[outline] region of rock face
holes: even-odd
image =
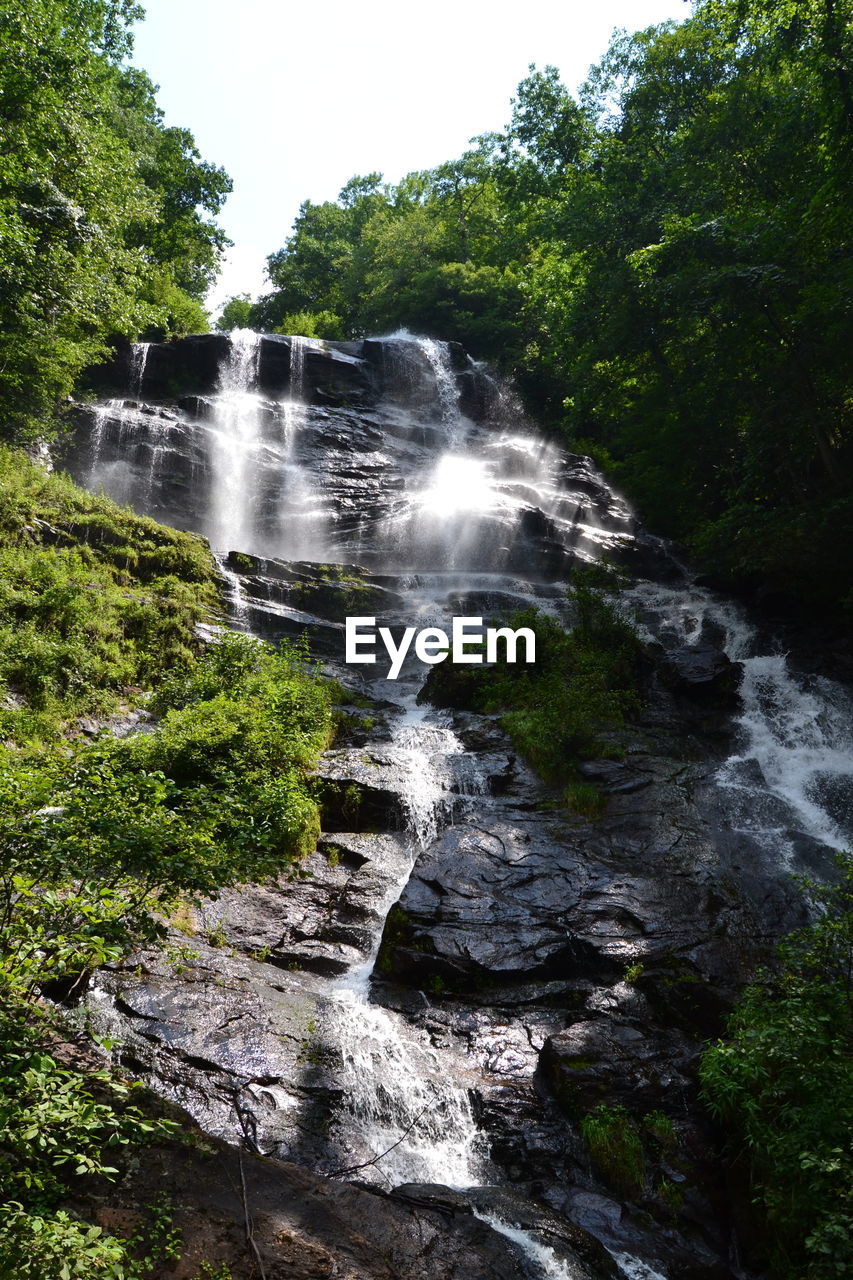
[[[231,890],[174,925],[168,948],[101,971],[86,1001],[90,1025],[114,1038],[119,1062],[189,1114],[215,1140],[243,1144],[257,1233],[269,1275],[432,1278],[665,1276],[669,1280],[719,1280],[741,1274],[730,1266],[730,1213],[712,1131],[696,1092],[696,1059],[756,963],[804,914],[790,866],[826,863],[828,837],[798,793],[771,780],[794,776],[784,710],[800,711],[829,686],[801,683],[730,604],[694,587],[663,545],[646,535],[590,464],[531,434],[510,397],[456,347],[410,339],[340,344],[216,335],[125,352],[95,378],[114,397],[86,410],[66,460],[74,474],[215,541],[233,625],[277,642],[300,635],[349,692],[339,738],[315,771],[325,833],[296,878]],[[578,772],[603,798],[595,821],[576,814],[520,760],[497,717],[463,710],[465,669],[405,661],[399,681],[386,680],[384,666],[343,663],[345,618],[368,615],[398,638],[406,626],[448,626],[453,615],[501,620],[533,604],[570,625],[564,580],[574,565],[605,553],[644,575],[623,595],[647,642],[644,707],[620,739],[620,757],[579,761]],[[232,1186],[211,1179],[202,1229],[232,1238],[239,1214]],[[203,1168],[189,1156],[181,1222],[196,1223]],[[844,814],[847,780],[833,777],[833,812]],[[216,1146],[233,1183],[234,1151]]]
[[[672,688],[691,697],[698,698],[729,708],[736,706],[741,673],[738,668],[721,649],[708,644],[683,646],[667,654],[663,675],[665,682]]]
[[[60,461],[78,481],[141,507],[164,522],[205,534],[220,553],[366,564],[375,571],[450,568],[527,573],[535,561],[540,576],[560,577],[577,551],[592,557],[605,547],[630,553],[634,519],[602,482],[586,459],[563,455],[517,436],[519,410],[457,345],[389,339],[344,344],[265,335],[233,344],[225,335],[206,335],[122,350],[115,361],[92,372],[92,382],[107,399],[80,409],[80,426]],[[478,519],[474,530],[458,520],[474,490]],[[559,500],[542,503],[543,484],[559,477]],[[489,461],[488,472],[467,460],[479,452]],[[501,450],[495,451],[495,424],[501,424]]]
[[[225,1144],[196,1134],[192,1146],[160,1147],[148,1153],[145,1162],[125,1174],[119,1188],[109,1186],[80,1205],[89,1219],[109,1232],[128,1233],[144,1223],[145,1213],[138,1208],[167,1197],[172,1212],[172,1228],[180,1234],[181,1261],[155,1268],[155,1279],[193,1280],[212,1257],[235,1280],[249,1280],[259,1274],[259,1264],[269,1280],[423,1280],[524,1280],[531,1275],[527,1256],[517,1243],[480,1216],[468,1198],[439,1187],[400,1187],[391,1197],[366,1188],[319,1179],[304,1168],[237,1152]],[[544,1213],[532,1216],[546,1247],[568,1267],[573,1280],[608,1280],[617,1273],[611,1258],[592,1235]],[[251,1223],[251,1236],[247,1238],[246,1219]]]

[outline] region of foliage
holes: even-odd
[[[594,1164],[605,1179],[616,1191],[628,1196],[635,1195],[642,1191],[645,1179],[645,1163],[642,1142],[632,1119],[623,1107],[611,1107],[601,1104],[581,1118],[580,1126],[581,1134]]]
[[[275,331],[282,334],[295,335],[328,340],[343,340],[346,336],[343,324],[336,314],[327,310],[303,311],[283,316],[279,321]]]
[[[217,330],[226,332],[249,327],[251,322],[252,301],[248,293],[232,296],[223,306],[221,313],[216,322]]]
[[[231,184],[223,171],[202,161],[187,130],[165,127],[148,77],[122,64],[131,47],[129,27],[142,11],[129,0],[5,0],[0,13],[0,237],[0,435],[17,441],[45,434],[51,414],[70,391],[80,370],[99,356],[112,336],[135,337],[140,331],[171,332],[206,324],[201,301],[216,269],[226,237],[202,212],[217,213]]]
[[[212,895],[234,880],[274,876],[315,844],[320,824],[305,773],[329,738],[331,720],[328,696],[296,652],[279,652],[236,636],[211,649],[161,691],[159,705],[166,709],[160,732],[128,740],[96,742],[79,749],[70,760],[61,751],[27,767],[11,753],[0,775],[0,1048],[5,1064],[0,1084],[0,1200],[7,1201],[6,1256],[26,1255],[37,1235],[37,1259],[65,1250],[81,1275],[90,1250],[99,1267],[117,1246],[107,1238],[90,1241],[86,1229],[53,1212],[71,1180],[111,1170],[101,1153],[112,1144],[143,1141],[150,1128],[137,1111],[94,1100],[91,1080],[65,1070],[41,1047],[51,1025],[44,1025],[41,993],[70,997],[88,971],[166,936],[163,922],[178,895]],[[123,1088],[106,1078],[98,1083],[115,1095]]]
[[[166,937],[165,921],[191,901],[238,880],[279,875],[315,842],[320,824],[307,773],[331,735],[330,695],[297,647],[275,650],[248,638],[226,634],[201,653],[194,626],[216,605],[215,569],[202,540],[164,528],[83,491],[11,450],[0,450],[0,675],[5,684],[0,768],[0,1274],[36,1280],[69,1275],[136,1280],[148,1274],[155,1247],[166,1254],[175,1242],[153,1209],[144,1240],[118,1241],[61,1207],[70,1189],[85,1190],[87,1178],[114,1176],[114,1153],[170,1131],[134,1107],[127,1087],[108,1073],[79,1073],[58,1052],[66,1036],[61,1014],[45,1000],[74,1001],[92,970]],[[156,731],[125,738],[70,739],[63,734],[80,714],[99,715],[143,700],[139,681],[155,685],[149,702],[161,719]]]
[[[595,817],[601,811],[599,794],[571,774],[576,762],[605,749],[601,734],[620,729],[628,712],[637,706],[637,664],[640,646],[632,626],[596,583],[603,580],[597,570],[576,568],[569,596],[575,610],[575,625],[566,633],[555,620],[532,607],[514,614],[508,623],[512,628],[529,627],[536,633],[536,663],[474,669],[470,675],[470,705],[485,712],[503,711],[502,721],[517,748],[546,779],[568,782],[567,802],[581,813]]]
[[[22,741],[54,737],[71,717],[115,710],[127,688],[150,682],[161,670],[190,662],[198,644],[193,631],[197,622],[212,610],[216,600],[214,564],[202,541],[126,511],[107,499],[86,494],[63,475],[50,474],[18,452],[0,448],[0,698],[0,735]]]
[[[705,1049],[700,1072],[704,1094],[714,1114],[726,1124],[733,1161],[748,1168],[756,1205],[764,1225],[764,1242],[773,1264],[773,1274],[789,1280],[822,1280],[849,1274],[853,1259],[853,1168],[849,1140],[853,1118],[853,855],[840,856],[841,882],[829,889],[812,888],[822,913],[815,924],[793,935],[780,949],[778,970],[765,974],[746,991],[729,1022],[727,1038]]]

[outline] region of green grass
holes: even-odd
[[[624,1108],[601,1104],[583,1117],[580,1123],[581,1134],[593,1163],[606,1182],[616,1191],[627,1196],[638,1195],[643,1189],[645,1178],[645,1162],[642,1142],[632,1119]]]

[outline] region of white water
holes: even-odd
[[[139,399],[141,396],[150,347],[151,343],[143,342],[133,344],[131,356],[131,375],[130,390],[133,397]]]
[[[560,1259],[554,1250],[537,1239],[529,1232],[519,1226],[507,1223],[494,1214],[486,1214],[474,1211],[477,1217],[520,1248],[528,1260],[538,1272],[538,1280],[586,1280],[589,1274],[586,1268],[578,1266],[567,1260]]]
[[[305,399],[305,357],[312,340],[296,336],[290,338],[290,375],[288,396],[278,404],[282,422],[283,448],[279,463],[283,478],[282,495],[278,511],[278,554],[286,558],[299,560],[308,559],[323,560],[327,555],[327,515],[323,503],[323,496],[310,472],[301,465],[299,457],[302,434],[307,425],[308,409]]]
[[[552,529],[555,542],[574,549],[581,559],[592,560],[623,542],[630,533],[633,518],[625,503],[611,494],[605,520],[586,490],[596,480],[594,469],[579,459],[575,462],[575,476],[566,474],[564,452],[533,430],[528,430],[520,409],[508,400],[504,419],[484,431],[461,412],[457,382],[448,345],[401,332],[386,341],[399,348],[398,377],[408,351],[425,359],[434,382],[434,398],[425,406],[417,399],[412,422],[439,427],[433,453],[427,466],[407,475],[404,497],[395,512],[370,531],[358,553],[382,551],[384,569],[403,571],[414,569],[504,572],[510,566],[519,534],[532,515],[543,528]]]
[[[328,1030],[341,1055],[346,1128],[354,1131],[365,1153],[355,1163],[368,1163],[390,1188],[407,1182],[436,1183],[464,1188],[477,1182],[484,1162],[483,1140],[475,1122],[467,1089],[455,1081],[432,1046],[398,1015],[369,1002],[369,983],[379,949],[385,917],[406,886],[416,855],[436,838],[441,820],[448,821],[454,806],[454,762],[464,760],[463,747],[451,730],[427,721],[427,711],[408,699],[392,738],[396,758],[405,766],[408,785],[405,792],[410,856],[397,883],[391,885],[380,908],[381,919],[370,956],[336,983],[330,993]],[[471,793],[478,783],[470,774],[455,783]]]
[[[102,451],[107,420],[120,412],[123,406],[123,399],[111,399],[103,403],[94,406],[92,410],[93,422],[91,436],[89,468],[86,483],[88,488],[93,490],[98,487],[100,478],[99,474],[100,460]]]
[[[241,577],[228,568],[222,555],[216,555],[215,558],[219,572],[225,584],[230,622],[236,629],[243,630],[249,625],[249,607],[245,596]]]
[[[451,365],[449,344],[426,338],[415,338],[415,342],[427,360],[435,379],[438,406],[442,423],[445,429],[448,445],[453,448],[462,442],[467,421],[461,411],[459,392],[456,379]]]
[[[802,833],[823,845],[841,849],[853,838],[853,708],[846,692],[831,680],[810,678],[794,671],[783,652],[759,652],[759,634],[738,605],[694,586],[671,588],[645,583],[627,592],[627,598],[639,611],[650,633],[669,647],[698,644],[708,624],[722,631],[724,648],[730,659],[744,664],[740,692],[743,706],[736,718],[738,738],[736,748],[717,773],[717,781],[730,795],[734,830],[755,839],[766,850],[792,863],[796,852],[787,832]]]
[[[253,541],[253,465],[259,444],[261,399],[255,390],[260,344],[259,335],[250,330],[235,329],[230,335],[230,352],[221,372],[215,417],[209,428],[211,436],[211,465],[210,536],[215,549],[224,552],[250,547]]]
[[[613,1258],[623,1275],[630,1280],[667,1280],[666,1276],[645,1262],[627,1253],[613,1253]]]

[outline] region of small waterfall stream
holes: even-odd
[[[253,535],[256,456],[260,441],[262,401],[256,390],[257,369],[260,349],[258,335],[249,330],[235,330],[231,335],[230,354],[222,369],[214,419],[211,426],[212,438],[211,539],[217,551],[252,545]]]
[[[795,868],[803,837],[814,845],[840,849],[853,842],[853,703],[848,692],[831,679],[798,674],[781,648],[771,648],[740,605],[686,581],[676,588],[641,583],[626,594],[651,636],[668,648],[698,645],[710,630],[719,633],[728,658],[743,665],[735,750],[717,772],[717,781],[725,793],[733,832],[754,841],[762,850]]]
[[[226,582],[235,626],[252,629],[255,605],[227,553],[366,567],[404,601],[395,621],[446,628],[453,614],[492,614],[533,605],[565,618],[565,583],[573,560],[590,561],[631,549],[636,529],[630,508],[602,480],[588,459],[570,456],[523,421],[510,398],[483,383],[445,343],[400,334],[368,344],[324,344],[298,338],[274,340],[241,330],[231,333],[213,392],[145,414],[135,402],[157,382],[157,356],[148,344],[137,344],[130,361],[132,402],[114,398],[94,407],[77,471],[87,483],[210,538]],[[325,1037],[337,1052],[341,1098],[332,1133],[351,1175],[388,1189],[410,1182],[476,1190],[502,1180],[471,1102],[477,1075],[460,1054],[450,1063],[422,1028],[370,998],[385,918],[401,896],[417,859],[489,789],[444,713],[415,703],[427,668],[409,660],[399,682],[386,681],[379,669],[345,673],[389,711],[391,753],[403,771],[406,856],[376,909],[375,932],[365,956],[324,986],[321,1005]],[[853,836],[853,722],[847,693],[829,680],[799,675],[783,653],[766,643],[740,606],[693,585],[686,571],[676,586],[642,580],[624,596],[649,636],[671,651],[717,639],[743,670],[733,751],[716,771],[715,785],[731,838],[748,842],[779,866],[813,866]],[[475,1201],[478,1215],[521,1249],[530,1277],[577,1280],[583,1275],[538,1236]],[[633,1280],[678,1280],[624,1250],[608,1246],[621,1273]],[[277,357],[286,369],[286,385],[270,390],[262,364]],[[318,360],[330,361],[329,385],[317,391]],[[478,416],[471,388],[493,406]]]

